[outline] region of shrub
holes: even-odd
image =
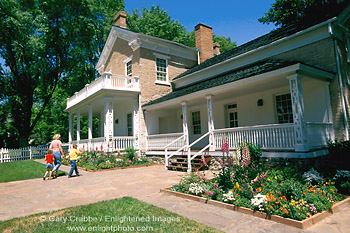
[[[330,162],[332,162],[332,164],[331,164],[335,170],[350,170],[350,158],[349,154],[350,148],[350,141],[344,141],[336,139],[333,141],[329,141],[328,144],[328,149],[330,157]]]

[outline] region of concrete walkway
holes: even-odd
[[[136,168],[117,170],[98,172],[92,172],[80,171],[82,177],[67,178],[67,176],[63,176],[53,180],[33,179],[29,180],[4,183],[0,183],[0,220],[7,220],[12,218],[25,216],[42,212],[48,212],[64,208],[118,198],[125,196],[129,196],[179,214],[205,224],[227,232],[282,232],[286,233],[291,232],[350,232],[350,207],[348,207],[306,230],[302,230],[277,223],[209,205],[164,194],[159,192],[160,188],[168,187],[174,184],[178,183],[184,173],[165,170],[163,166],[152,166],[150,167]],[[61,170],[69,172],[69,166],[61,166]]]

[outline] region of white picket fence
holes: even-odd
[[[43,146],[39,147],[28,147],[16,149],[13,149],[1,148],[0,153],[0,163],[16,161],[20,160],[35,159],[39,159],[44,158],[48,151],[48,146]],[[67,151],[69,149],[63,146],[62,147],[63,151]]]

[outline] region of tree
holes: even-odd
[[[346,5],[349,4],[349,0],[342,0],[344,1],[336,0],[277,0],[272,4],[272,8],[266,13],[264,17],[257,19],[261,22],[265,24],[273,23],[277,26],[284,27],[290,25],[311,25],[321,19],[327,19],[327,17],[333,16]]]
[[[29,136],[47,107],[56,88],[60,83],[71,92],[78,90],[85,84],[86,79],[93,80],[96,75],[93,68],[97,61],[98,48],[101,44],[104,34],[99,33],[104,29],[99,28],[102,22],[106,19],[102,7],[104,3],[116,3],[119,7],[116,11],[124,7],[124,3],[120,1],[102,0],[97,2],[86,0],[50,0],[46,1],[32,0],[2,0],[0,7],[0,54],[9,70],[8,76],[2,70],[0,74],[1,98],[1,105],[8,106],[8,116],[11,120],[11,124],[15,127],[22,147],[27,145]],[[100,11],[94,11],[100,4]],[[79,77],[88,77],[78,81]]]

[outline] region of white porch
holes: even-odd
[[[78,147],[88,151],[95,150],[110,151],[123,150],[128,147],[132,146],[139,149],[140,137],[140,122],[139,118],[140,104],[140,93],[138,77],[124,76],[113,75],[105,72],[102,76],[78,92],[73,96],[67,99],[67,107],[65,111],[69,113],[69,144],[77,143]]]
[[[148,135],[147,140],[148,144],[147,153],[151,154],[160,151],[170,150],[174,151],[170,156],[191,150],[209,150],[214,155],[220,155],[222,140],[228,138],[230,150],[234,150],[238,144],[245,140],[260,145],[263,151],[263,156],[272,157],[305,158],[319,156],[326,153],[327,140],[334,138],[329,92],[329,79],[334,78],[332,74],[300,64],[291,66],[237,81],[229,84],[208,89],[149,106],[145,107],[146,113]],[[169,144],[176,139],[179,141]]]

